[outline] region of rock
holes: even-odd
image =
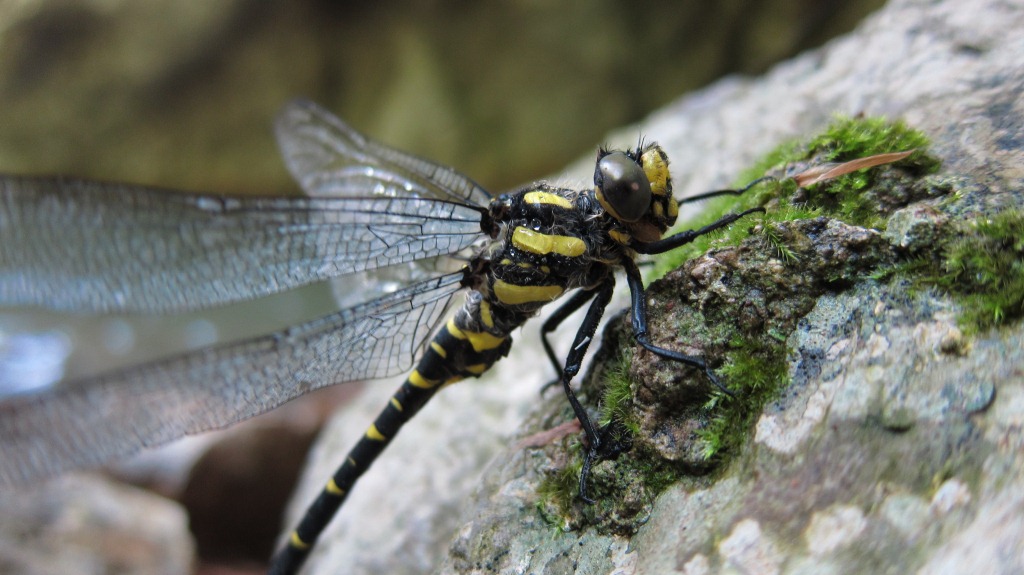
[[[143,575],[185,575],[192,572],[195,551],[184,511],[176,504],[159,496],[96,476],[69,476],[40,485],[6,492],[0,495],[0,572],[30,575],[133,573]]]
[[[686,320],[687,309],[712,315],[725,306],[749,303],[739,315],[712,318],[720,323],[738,317],[747,328],[785,323],[793,328],[785,342],[788,385],[779,399],[754,416],[743,446],[722,467],[698,469],[662,490],[605,493],[595,507],[572,502],[566,515],[555,515],[538,490],[542,480],[567,464],[570,440],[530,449],[510,447],[496,455],[469,497],[464,484],[429,479],[451,463],[433,450],[441,442],[473,435],[466,426],[489,426],[479,412],[497,405],[466,400],[467,413],[450,404],[436,418],[439,435],[410,431],[420,449],[410,446],[385,471],[363,483],[312,557],[308,572],[413,572],[407,557],[419,554],[418,567],[440,573],[707,573],[724,571],[778,573],[974,572],[1013,573],[1024,570],[1024,528],[1021,415],[1024,393],[1020,371],[1024,339],[1019,322],[967,337],[956,326],[956,306],[948,299],[870,280],[863,272],[897,255],[896,247],[922,247],[929,223],[1022,204],[1024,47],[1017,32],[1024,27],[1024,7],[985,0],[890,1],[852,34],[783,64],[758,79],[729,78],[676,102],[642,123],[609,138],[611,145],[631,145],[640,131],[667,147],[679,196],[728,186],[737,172],[784,139],[819,132],[834,113],[898,116],[930,136],[946,176],[966,179],[953,208],[934,197],[906,196],[902,201],[925,202],[897,215],[913,225],[896,225],[888,236],[827,218],[789,223],[782,230],[809,262],[790,269],[756,238],[696,259],[651,292],[676,307],[651,331],[668,345],[702,341],[715,324]],[[694,396],[708,383],[635,356],[632,369],[643,374],[635,394],[656,412],[661,398],[691,386]],[[524,438],[572,417],[559,398],[540,403],[536,405],[516,435]],[[524,379],[521,368],[536,359],[507,359],[491,377]],[[596,485],[615,485],[616,462],[604,462],[593,470]],[[653,451],[686,439],[688,427],[680,423]],[[582,180],[592,168],[590,157],[569,171]],[[476,475],[459,460],[458,476]],[[481,462],[489,458],[473,448],[469,456]],[[524,408],[512,398],[505,413]],[[362,431],[351,430],[343,449]],[[675,451],[693,455],[692,445]]]

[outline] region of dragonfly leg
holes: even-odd
[[[742,194],[761,183],[769,181],[777,181],[777,178],[770,176],[765,176],[750,182],[743,187],[738,189],[726,189],[711,191],[683,198],[676,199],[678,203],[688,203],[701,201],[725,195],[732,195],[737,196]]]
[[[585,433],[589,446],[585,455],[579,481],[579,494],[581,499],[588,503],[594,503],[594,500],[587,496],[587,481],[590,469],[594,462],[607,457],[613,457],[622,451],[622,446],[606,440],[605,430],[597,430],[586,411],[581,405],[571,387],[571,380],[580,371],[583,360],[614,290],[614,278],[610,275],[593,293],[593,300],[577,333],[561,374],[562,386],[568,400]],[[571,300],[563,307],[570,308],[573,303],[577,309],[587,300],[580,298],[580,302]],[[575,310],[569,309],[565,316]]]
[[[551,315],[546,319],[541,328],[541,340],[547,356],[555,369],[556,373],[561,373],[563,366],[562,362],[558,359],[549,339],[549,334],[555,330],[572,314],[596,296],[597,290],[581,290],[576,292]],[[542,396],[547,389],[560,383],[560,376],[542,385],[541,392]]]
[[[664,358],[680,362],[698,369],[702,371],[712,384],[728,395],[733,396],[734,394],[726,388],[712,371],[708,367],[703,357],[689,355],[655,345],[650,341],[647,323],[647,311],[646,294],[638,268],[632,261],[628,260],[624,264],[628,286],[631,294],[632,308],[632,324],[635,340],[646,349]]]

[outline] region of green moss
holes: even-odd
[[[990,218],[980,218],[973,221],[969,227],[970,232],[952,241],[946,250],[943,267],[948,274],[941,278],[941,285],[957,296],[962,306],[961,322],[973,329],[984,329],[1024,315],[1024,211],[1015,209],[1002,212]]]
[[[770,273],[817,274],[835,268],[817,263],[816,271],[800,268],[812,265],[811,260],[801,262],[801,254],[812,255],[806,235],[792,233],[801,224],[786,223],[828,216],[856,225],[883,226],[888,213],[928,193],[913,190],[919,175],[936,169],[938,162],[921,150],[928,144],[924,136],[900,123],[889,123],[881,119],[838,119],[822,134],[804,143],[783,143],[739,178],[741,183],[772,175],[738,196],[724,196],[708,200],[702,214],[685,224],[685,229],[698,229],[726,215],[757,207],[766,207],[766,213],[752,215],[656,259],[653,275],[659,276],[717,247],[736,246],[754,234],[764,245],[748,256],[742,281],[765,299],[750,305],[771,305],[771,314],[741,313],[744,298],[710,297],[701,308],[686,316],[695,322],[706,316],[711,323],[681,326],[688,340],[726,360],[715,372],[734,395],[715,390],[703,406],[672,396],[668,402],[685,401],[669,416],[690,421],[700,441],[681,461],[668,461],[651,453],[651,446],[635,448],[614,463],[596,466],[591,473],[590,493],[599,500],[597,506],[580,505],[577,499],[582,450],[577,442],[571,448],[571,463],[562,470],[549,472],[541,487],[541,510],[547,520],[565,530],[588,524],[604,531],[628,532],[642,521],[643,507],[668,485],[712,468],[699,458],[720,464],[725,458],[740,452],[757,417],[768,403],[778,398],[789,381],[786,343],[800,318],[815,302],[817,285],[833,285],[829,278],[805,279],[790,286]],[[648,429],[665,402],[635,403],[630,378],[632,360],[629,341],[613,342],[606,338],[605,344],[620,349],[618,358],[605,363],[595,380],[601,382],[602,426],[613,424],[639,437],[641,425]],[[819,165],[917,148],[917,152],[897,163],[850,174],[800,190],[790,175]],[[776,259],[792,272],[780,272],[777,263],[767,264]],[[853,278],[865,272],[854,263]],[[673,393],[673,383],[658,392]],[[862,254],[864,261],[879,261]]]
[[[920,131],[910,128],[902,121],[893,122],[881,117],[857,118],[838,116],[822,134],[812,139],[805,147],[810,150],[821,151],[823,159],[830,162],[843,162],[872,155],[915,150],[915,154],[899,163],[905,167],[915,167],[925,174],[936,171],[940,161],[924,152],[929,144],[927,137]]]
[[[760,206],[768,208],[767,214],[748,217],[719,232],[704,236],[657,259],[651,277],[657,278],[715,246],[736,245],[751,233],[770,230],[773,223],[826,215],[856,225],[880,229],[884,227],[886,202],[877,192],[864,193],[877,184],[878,174],[886,172],[886,168],[864,169],[798,191],[796,182],[786,175],[826,163],[840,163],[879,154],[915,150],[910,156],[892,164],[913,178],[936,171],[940,161],[926,152],[928,140],[924,134],[907,126],[902,121],[890,122],[883,118],[855,118],[837,117],[823,133],[804,143],[790,141],[781,144],[740,175],[734,185],[741,187],[766,175],[778,178],[758,185],[740,196],[725,196],[709,200],[699,216],[686,222],[675,230],[700,228],[719,219],[724,215]],[[784,246],[769,236],[767,240],[784,260],[788,255]]]
[[[807,143],[808,158],[817,162],[844,162],[874,155],[915,150],[910,156],[896,163],[903,170],[917,176],[936,171],[941,162],[925,152],[929,142],[924,134],[910,128],[902,121],[890,122],[883,118],[856,118],[838,117],[822,134]],[[884,228],[885,215],[883,211],[884,203],[879,201],[878,194],[869,194],[864,192],[876,185],[881,170],[860,170],[808,188],[808,203],[824,210],[827,214],[851,224],[878,229]]]
[[[537,505],[538,510],[546,522],[550,525],[565,529],[570,510],[577,499],[579,491],[578,487],[579,477],[582,466],[582,457],[579,451],[577,442],[577,452],[572,458],[570,464],[546,474],[538,487],[539,499]]]
[[[767,213],[749,216],[720,232],[706,236],[660,257],[655,266],[654,276],[659,276],[716,247],[737,245],[751,234],[761,235],[767,250],[786,265],[799,265],[799,255],[779,233],[778,223],[827,216],[860,226],[883,228],[887,215],[915,198],[909,190],[921,176],[937,170],[940,161],[927,154],[928,139],[902,122],[890,122],[882,118],[850,118],[838,117],[819,135],[805,142],[786,142],[778,146],[738,178],[738,186],[768,175],[778,178],[757,185],[740,196],[726,196],[711,200],[698,218],[685,223],[684,229],[696,229],[720,219],[724,215],[763,205]],[[698,434],[704,443],[704,456],[711,458],[726,453],[735,453],[746,440],[753,422],[767,403],[777,398],[788,382],[785,342],[796,324],[791,321],[786,327],[766,325],[763,332],[744,333],[735,325],[719,326],[727,331],[726,364],[716,371],[735,396],[731,396],[716,390],[704,406],[706,422]],[[854,172],[800,190],[790,175],[822,164],[846,162],[875,155],[914,150],[911,155],[893,164]],[[990,306],[1005,309],[1006,305]]]
[[[955,299],[961,308],[958,320],[965,332],[973,333],[1024,317],[1024,211],[1018,208],[1004,211],[990,217],[980,217],[956,224],[937,241],[933,252],[916,255],[874,274],[878,280],[894,275],[897,279],[906,280],[919,287],[937,288]]]
[[[632,359],[632,349],[628,347],[621,347],[618,357],[607,369],[604,374],[604,389],[602,393],[600,426],[605,427],[613,422],[619,422],[629,433],[637,433],[640,429],[630,410],[632,397],[631,381],[629,375],[629,370]]]
[[[704,456],[711,459],[723,450],[735,451],[745,440],[753,423],[768,402],[776,399],[788,383],[786,357],[787,351],[783,341],[766,332],[765,337],[737,335],[730,343],[727,362],[718,372],[735,396],[730,396],[718,390],[714,391],[704,407],[709,415],[708,423],[697,433],[705,443]]]

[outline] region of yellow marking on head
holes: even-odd
[[[387,441],[387,437],[382,434],[376,426],[375,424],[371,424],[371,426],[366,430],[365,436],[369,439],[373,441]]]
[[[572,209],[572,204],[565,198],[552,193],[535,191],[533,192],[526,193],[523,198],[525,203],[532,204],[541,204],[552,205],[567,209]]]
[[[652,215],[656,218],[660,218],[664,215],[664,210],[663,205],[659,202],[654,202],[651,206],[651,211]]]
[[[440,344],[433,340],[430,344],[431,349],[436,353],[442,358],[447,358],[447,351]]]
[[[506,266],[512,265],[514,263],[511,259],[505,258],[506,259],[502,259],[499,263],[499,265]]]
[[[600,186],[595,186],[595,196],[599,203],[606,212],[614,218],[618,220],[622,219],[619,213],[614,208],[605,198],[602,190]]]
[[[512,242],[515,247],[539,255],[555,254],[570,257],[577,257],[586,252],[586,244],[578,237],[545,234],[518,226],[514,231],[512,237]]]
[[[299,535],[297,531],[292,531],[289,538],[289,545],[294,548],[301,550],[305,550],[309,549],[310,545],[302,540]]]
[[[657,146],[646,151],[641,157],[642,167],[644,172],[651,184],[651,190],[653,195],[662,196],[666,194],[669,175],[668,162]]]
[[[404,409],[402,405],[398,400],[397,398],[393,397],[390,400],[391,405],[397,410],[401,412],[401,411],[405,410]]]
[[[330,478],[325,487],[325,491],[330,494],[336,496],[341,496],[345,493],[335,481],[333,477]]]
[[[514,305],[539,302],[550,302],[557,298],[563,293],[564,289],[560,286],[555,285],[543,286],[522,286],[505,282],[501,280],[495,280],[493,286],[493,290],[496,297],[503,303],[510,305]]]
[[[440,382],[437,380],[433,380],[423,377],[418,370],[414,370],[408,377],[408,383],[415,387],[423,389],[430,389],[436,386]]]
[[[668,206],[666,211],[669,218],[673,219],[677,218],[679,208],[678,203],[674,198],[670,197],[669,199]]]
[[[494,328],[494,323],[493,316],[489,302],[486,300],[481,300],[479,306],[480,318],[483,324],[488,328]]]
[[[545,265],[541,265],[543,266],[540,266],[540,269],[543,273],[548,274],[551,272],[550,267]]]
[[[484,373],[490,366],[487,364],[475,364],[466,366],[465,367],[466,371],[472,374],[476,375],[480,375]]]
[[[628,245],[631,240],[631,235],[627,232],[613,229],[608,232],[608,235],[616,242],[622,245]]]

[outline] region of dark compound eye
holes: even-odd
[[[649,181],[640,166],[623,152],[613,152],[601,157],[597,164],[595,178],[599,201],[615,218],[625,222],[635,222],[643,216],[650,206],[652,192]]]

